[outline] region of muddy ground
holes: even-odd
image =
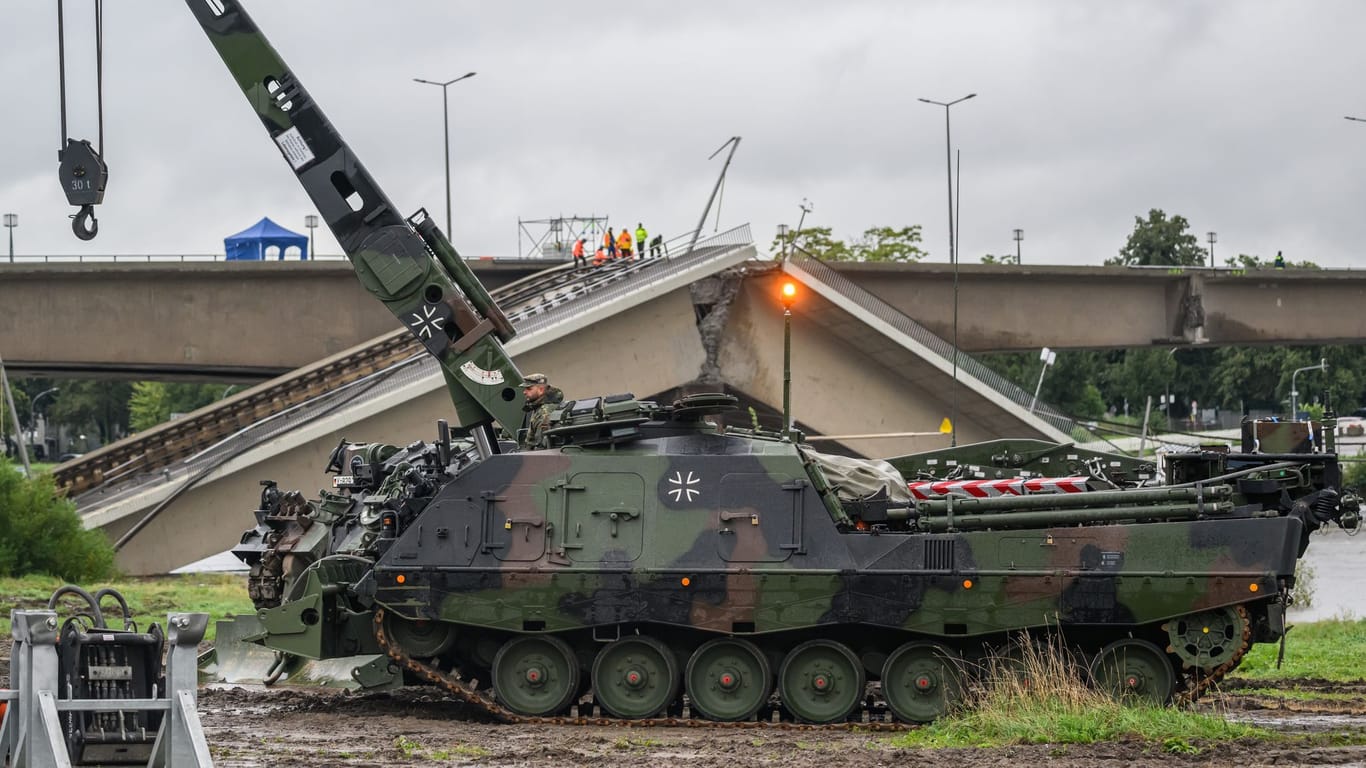
[[[1353,733],[1366,738],[1366,693],[1355,701],[1355,714],[1343,714],[1344,701],[1333,701],[1327,712],[1316,711],[1313,702],[1295,702],[1293,711],[1230,693],[1218,704],[1230,717],[1249,719],[1269,728],[1306,734],[1305,742],[1280,744],[1250,741],[1206,747],[1196,755],[1172,754],[1156,743],[1118,742],[1089,746],[1034,745],[987,749],[909,750],[891,746],[889,733],[733,729],[504,726],[473,721],[462,705],[422,689],[356,696],[298,691],[269,691],[225,688],[204,691],[200,708],[217,765],[238,768],[278,765],[343,766],[429,764],[552,767],[575,765],[610,766],[675,765],[702,768],[779,765],[789,768],[905,766],[928,762],[984,768],[1046,765],[1067,768],[1090,766],[1366,766],[1366,746],[1328,746],[1327,733]]]
[[[1198,754],[1175,754],[1154,743],[1114,742],[1089,746],[1030,745],[986,749],[910,750],[893,747],[885,733],[732,729],[503,726],[480,721],[462,705],[430,689],[412,688],[394,692],[356,695],[315,690],[269,690],[240,687],[215,687],[201,691],[200,713],[216,766],[240,768],[418,765],[463,765],[556,768],[563,766],[651,766],[671,764],[679,768],[735,768],[764,765],[804,768],[903,766],[928,762],[973,768],[1016,768],[1037,765],[1071,768],[1099,766],[1236,766],[1240,768],[1300,766],[1366,766],[1366,745],[1333,746],[1328,734],[1347,734],[1366,741],[1366,682],[1347,684],[1312,681],[1259,682],[1243,687],[1236,681],[1225,681],[1225,692],[1205,705],[1234,718],[1305,738],[1276,744],[1254,741],[1204,746]],[[1297,687],[1329,694],[1326,700],[1296,701],[1265,694],[1265,689]],[[8,639],[0,637],[0,688],[8,683]]]

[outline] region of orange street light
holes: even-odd
[[[793,423],[790,398],[791,390],[791,309],[796,297],[796,288],[795,283],[789,280],[784,282],[781,289],[780,296],[784,309],[784,368],[783,391],[783,417],[784,421],[782,431],[784,439],[793,440]]]

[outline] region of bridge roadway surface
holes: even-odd
[[[0,265],[0,337],[6,362],[16,373],[98,373],[148,377],[187,376],[234,381],[260,381],[365,342],[394,327],[391,315],[361,289],[347,262]],[[961,265],[959,279],[959,343],[966,352],[1185,345],[1356,343],[1366,337],[1366,312],[1352,311],[1366,302],[1366,272],[1342,270],[1279,270],[1245,271],[1199,268],[1179,270],[1108,267]],[[947,264],[835,264],[845,276],[944,339],[952,335],[952,271]],[[475,267],[490,288],[518,269],[514,261]]]
[[[776,296],[782,275],[771,262],[757,262],[746,230],[744,244],[701,245],[698,258],[648,265],[620,286],[574,298],[554,297],[548,306],[520,303],[511,314],[519,332],[508,347],[522,371],[548,371],[569,397],[630,391],[644,398],[680,391],[712,391],[724,387],[770,407],[782,402],[782,311]],[[406,441],[434,438],[436,418],[450,418],[451,408],[442,380],[431,360],[418,355],[302,405],[274,409],[272,416],[210,446],[196,446],[196,455],[87,487],[75,497],[87,525],[120,539],[153,509],[161,508],[154,521],[138,531],[119,552],[119,565],[131,574],[163,572],[230,547],[250,523],[262,478],[309,495],[329,482],[321,469],[340,438]],[[793,321],[793,408],[802,426],[816,434],[850,434],[909,431],[931,433],[954,408],[947,346],[853,285],[837,285],[840,276],[814,263],[792,262],[785,269],[804,286]],[[965,443],[1004,435],[1066,439],[1065,426],[1029,413],[1018,390],[1003,394],[992,381],[975,378],[971,361],[964,360],[959,373],[958,438]],[[846,441],[845,446],[868,455],[892,455],[945,446],[946,436],[928,434],[891,440]],[[702,332],[696,316],[719,309],[728,309],[722,334]],[[81,474],[70,464],[58,468],[59,479]],[[267,383],[229,399],[250,398]],[[699,382],[703,370],[711,371],[709,381]],[[155,444],[159,431],[144,439]]]

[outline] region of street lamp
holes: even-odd
[[[1210,266],[1211,268],[1215,268],[1215,251],[1214,247],[1217,240],[1217,233],[1213,231],[1207,232],[1207,240],[1209,244]]]
[[[314,231],[319,223],[318,215],[308,214],[305,218],[306,227],[310,230],[309,239],[309,258],[316,260],[317,256],[314,245]]]
[[[40,412],[38,407],[43,397],[59,392],[59,388],[53,387],[39,393],[33,400],[31,407],[31,416],[30,443],[35,443],[36,439],[36,433],[37,419]]]
[[[11,213],[6,213],[3,217],[3,223],[5,227],[9,229],[9,262],[14,263],[13,230],[17,225],[17,214]]]
[[[1022,263],[1021,256],[1021,242],[1023,239],[1023,230],[1018,228],[1013,230],[1013,238],[1017,245],[1017,260],[1016,264],[1019,265]]]
[[[431,81],[419,78],[413,78],[416,82],[438,86],[442,87],[443,101],[443,120],[445,141],[446,216],[446,235],[451,238],[451,191],[450,168],[449,133],[448,104],[447,90],[450,85],[474,76],[478,73],[472,71],[460,77],[444,82]]]
[[[795,300],[796,288],[794,283],[788,281],[783,284],[781,291],[781,302],[784,308],[784,370],[783,393],[783,416],[784,422],[782,431],[785,439],[792,439],[792,420],[790,400],[791,376],[790,362],[791,358],[791,308]]]
[[[785,261],[787,256],[789,228],[787,224],[779,224],[777,227],[777,235],[780,245],[781,260]]]
[[[1297,377],[1299,373],[1314,370],[1321,370],[1326,371],[1328,368],[1326,360],[1321,358],[1320,364],[1299,368],[1292,373],[1292,388],[1290,393],[1291,399],[1291,409],[1290,418],[1292,421],[1296,419],[1298,411],[1297,407],[1298,403]]]
[[[951,134],[950,127],[950,109],[953,105],[975,97],[976,93],[972,93],[950,102],[940,102],[922,98],[917,99],[924,103],[944,107],[946,123],[946,165],[948,173],[948,208],[950,259],[953,266],[953,409],[951,440],[951,447],[956,445],[956,428],[958,421],[958,382],[957,377],[958,363],[958,268],[955,237]]]
[[[1048,368],[1056,362],[1056,352],[1046,347],[1041,350],[1040,359],[1043,363],[1043,365],[1029,411],[1031,414],[1034,412],[1037,402],[1044,376]]]

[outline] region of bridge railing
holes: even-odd
[[[953,345],[847,278],[818,258],[796,245],[795,250],[787,260],[835,289],[862,308],[952,364],[956,353],[958,369],[964,374],[981,381],[1004,398],[1029,410],[1062,432],[1070,434],[1079,423],[1041,401],[1034,405],[1032,395],[969,355],[955,349]]]
[[[564,300],[575,299],[573,318],[590,313],[605,305],[664,281],[674,274],[695,269],[722,258],[737,249],[753,245],[749,224],[744,224],[698,242],[694,250],[665,258],[638,259],[619,265],[609,264],[596,268],[590,268],[589,278],[572,289]],[[542,312],[524,312],[512,317],[519,333],[533,333],[568,320],[566,316],[552,317]],[[596,270],[608,270],[605,280],[594,280],[591,274]],[[685,242],[693,236],[691,232],[674,239],[671,243]]]

